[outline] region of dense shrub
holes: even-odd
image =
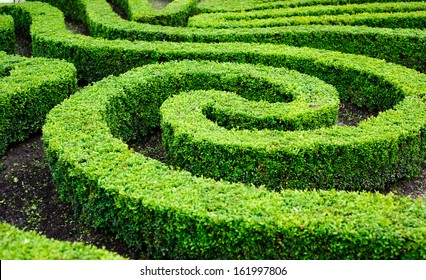
[[[361,192],[315,191],[284,190],[279,193],[268,191],[262,187],[230,183],[195,177],[184,171],[173,170],[156,161],[133,152],[119,139],[144,133],[135,129],[145,129],[145,134],[159,122],[158,112],[159,106],[167,97],[180,91],[221,83],[200,74],[224,67],[211,62],[174,62],[135,69],[118,77],[109,77],[85,89],[50,112],[43,133],[48,159],[62,196],[73,204],[76,211],[94,226],[111,230],[127,243],[137,248],[147,248],[148,253],[155,258],[229,258],[254,259],[263,258],[300,259],[425,258],[426,231],[424,201]],[[409,107],[417,112],[424,111],[424,104],[415,97],[407,97],[395,110],[390,110],[383,117],[364,123],[366,127],[381,127],[383,135],[391,135],[401,124],[400,138],[393,138],[382,145],[378,141],[375,146],[379,148],[391,144],[391,149],[401,149],[399,153],[390,152],[395,156],[404,156],[404,151],[424,151],[421,131],[424,131],[424,117],[410,124],[412,114],[406,115]],[[396,141],[404,139],[411,139],[400,145]],[[371,163],[377,159],[371,154]],[[371,151],[372,145],[366,148]]]
[[[77,260],[122,260],[125,259],[116,254],[107,251],[103,249],[99,249],[92,246],[87,246],[82,243],[63,242],[50,239],[35,232],[28,232],[22,231],[6,223],[0,223],[0,232],[2,237],[0,240],[0,259],[5,260]]]
[[[275,9],[241,13],[217,13],[213,14],[205,13],[190,18],[189,26],[206,28],[207,27],[219,28],[254,27],[264,27],[317,24],[322,25],[361,25],[386,28],[424,28],[425,24],[425,14],[426,4],[422,2],[404,3],[384,3],[360,4],[337,6],[312,6],[289,9]]]
[[[30,134],[35,132],[41,128],[44,123],[46,114],[55,106],[75,91],[77,86],[76,73],[74,66],[66,62],[51,59],[39,58],[26,58],[17,56],[7,55],[3,52],[0,53],[0,156],[4,153],[8,144],[26,139]]]
[[[62,13],[46,4],[36,3],[0,7],[0,11],[14,16],[17,27],[31,34],[34,55],[63,58],[75,64],[80,77],[94,82],[112,74],[119,74],[137,66],[155,64],[132,70],[118,77],[109,77],[86,88],[51,111],[43,128],[43,136],[47,158],[62,197],[72,203],[77,214],[94,227],[112,231],[133,248],[144,248],[152,258],[292,259],[426,259],[425,201],[388,195],[330,190],[304,190],[313,188],[380,189],[387,182],[416,175],[425,160],[425,74],[377,59],[331,51],[252,42],[306,45],[318,48],[333,48],[345,52],[362,53],[411,66],[420,70],[424,69],[425,32],[420,30],[393,30],[363,27],[311,26],[282,28],[221,30],[157,26],[122,21],[106,2],[100,0],[48,1],[63,8],[66,14],[87,24],[93,36],[105,37],[97,39],[73,34],[66,30]],[[244,95],[244,88],[250,88],[249,82],[237,83],[238,75],[227,77],[223,67],[231,67],[212,62],[162,62],[183,59],[227,61],[253,63],[293,69],[319,78],[335,86],[341,98],[371,109],[386,111],[354,128],[321,128],[303,131],[274,132],[275,142],[262,129],[253,141],[233,133],[232,139],[214,132],[209,133],[215,141],[202,141],[197,151],[187,149],[181,154],[191,161],[191,156],[218,154],[228,161],[227,150],[250,159],[243,147],[253,150],[252,141],[268,149],[260,153],[262,166],[270,166],[272,178],[287,179],[276,175],[277,170],[287,176],[291,187],[304,189],[272,192],[263,187],[196,177],[178,167],[169,167],[131,151],[122,140],[134,140],[145,136],[160,125],[160,106],[169,97],[182,91],[206,89],[231,90]],[[214,112],[207,107],[205,114],[215,121],[235,126],[236,116]],[[180,137],[163,116],[166,142],[171,143]],[[269,86],[265,92],[275,96],[280,87],[264,78],[254,80]],[[253,78],[253,70],[248,65],[245,71],[236,70]],[[217,140],[225,142],[224,148],[214,146]],[[237,143],[235,150],[226,141]],[[195,120],[207,122],[203,115]],[[223,41],[241,42],[209,44]],[[210,75],[217,68],[219,75]],[[239,177],[237,169],[231,176]],[[287,165],[288,155],[293,165]],[[135,40],[158,40],[153,42]]]
[[[215,12],[238,12],[245,11],[262,10],[283,8],[306,7],[320,5],[336,5],[338,4],[343,5],[347,4],[380,3],[385,3],[392,2],[390,3],[401,2],[415,2],[419,0],[283,0],[269,1],[247,0],[234,1],[222,0],[202,0],[197,7],[197,10],[200,12],[210,13]]]
[[[127,14],[130,20],[146,23],[162,25],[179,26],[185,26],[187,23],[188,17],[193,13],[196,6],[198,0],[175,0],[170,3],[165,7],[159,10],[155,10],[152,5],[148,0],[115,0],[111,2],[119,5]]]
[[[0,51],[5,51],[5,52],[10,54],[14,52],[16,38],[15,38],[13,17],[5,15],[0,15]]]
[[[163,41],[208,43],[227,42],[262,43],[284,44],[296,46],[305,46],[314,48],[334,50],[347,53],[362,54],[401,64],[426,73],[426,56],[426,32],[418,29],[387,29],[366,27],[338,26],[321,26],[313,25],[295,26],[284,28],[277,27],[265,28],[243,28],[220,30],[208,29],[159,26],[126,21],[112,11],[112,9],[105,0],[74,0],[70,1],[50,0],[43,0],[62,8],[66,14],[87,23],[92,36],[114,40],[119,39],[131,40],[162,41],[155,44],[154,48],[172,48],[176,49],[183,48],[182,52],[190,52],[194,49],[202,49],[205,45],[192,43],[190,48],[167,43]],[[112,48],[104,46],[104,40],[101,44],[85,40],[85,45],[99,44],[98,48]],[[235,44],[232,48],[236,50],[241,50],[240,44]],[[120,54],[128,59],[128,55],[121,50]],[[50,25],[40,29],[49,29]],[[256,50],[259,46],[252,45]],[[48,53],[39,55],[53,55]],[[91,71],[96,72],[97,67]],[[56,22],[61,20],[51,19]]]

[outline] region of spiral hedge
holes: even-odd
[[[382,58],[424,71],[424,31],[411,29],[391,29],[351,26],[297,26],[289,28],[232,28],[224,30],[150,25],[121,19],[104,0],[50,1],[51,5],[59,6],[66,15],[86,24],[93,37],[76,35],[66,30],[62,13],[50,5],[39,3],[1,6],[0,10],[14,17],[17,28],[32,35],[33,55],[62,58],[75,64],[80,79],[97,82],[68,99],[49,113],[43,131],[46,155],[62,197],[73,204],[75,211],[94,227],[112,231],[127,244],[145,250],[152,258],[255,259],[426,259],[426,206],[424,201],[364,191],[382,189],[391,182],[418,174],[425,160],[426,76],[415,70],[377,59]],[[132,151],[124,142],[143,138],[161,125],[169,159],[176,165],[171,167]],[[353,127],[334,126],[337,93],[339,98],[382,113]],[[247,111],[246,106],[258,107],[263,114]],[[273,130],[275,123],[285,131]],[[186,168],[199,177],[180,169]],[[315,92],[331,94],[317,96]],[[367,54],[375,58],[358,55]]]
[[[26,58],[12,55],[8,55],[4,52],[0,52],[0,155],[3,155],[8,145],[12,143],[25,140],[30,134],[40,130],[45,121],[46,114],[56,105],[72,94],[77,89],[76,71],[75,67],[71,64],[64,61],[42,58]]]

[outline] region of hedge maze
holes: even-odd
[[[28,58],[12,55],[8,55],[4,52],[0,52],[0,119],[0,155],[3,155],[8,145],[14,142],[21,141],[27,138],[30,134],[40,130],[45,120],[46,114],[56,105],[75,92],[77,87],[76,70],[73,65],[64,61],[42,58]]]
[[[77,78],[91,83],[47,113],[43,132],[45,153],[62,198],[71,203],[76,213],[94,227],[111,231],[129,245],[146,251],[154,259],[426,259],[426,200],[377,193],[396,181],[418,175],[425,161],[426,94],[426,39],[423,2],[302,0],[274,1],[247,0],[241,1],[205,0],[201,1],[176,0],[161,10],[152,9],[147,1],[115,0],[108,2],[100,0],[49,1],[0,6],[0,12],[13,17],[16,30],[31,35],[33,56],[62,59],[75,65]],[[168,165],[133,151],[126,143],[146,137],[161,126]],[[340,100],[380,113],[354,126],[336,125]],[[90,31],[90,36],[76,35],[65,27],[64,16],[83,23]],[[112,8],[123,10],[129,20],[123,19]]]

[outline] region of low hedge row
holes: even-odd
[[[163,142],[167,149],[166,157],[171,165],[186,169],[195,175],[265,186],[270,189],[277,190],[284,188],[301,189],[337,189],[354,191],[361,190],[384,190],[388,184],[407,175],[407,170],[418,170],[425,158],[423,134],[426,123],[426,105],[418,98],[408,98],[396,106],[394,110],[389,110],[370,121],[360,123],[358,127],[336,127],[311,130],[290,132],[263,130],[227,130],[210,121],[203,112],[215,102],[226,102],[223,94],[212,92],[202,94],[196,92],[177,96],[165,102],[162,107],[162,118]]]
[[[351,4],[343,5],[320,5],[290,8],[260,10],[241,12],[205,13],[198,14],[191,17],[191,22],[196,22],[213,18],[218,21],[229,20],[242,20],[257,19],[274,18],[296,16],[311,16],[330,15],[353,14],[365,13],[400,12],[420,11],[425,10],[426,3],[422,2],[402,2],[380,3],[374,2],[376,3]]]
[[[6,54],[0,51],[0,152],[2,156],[10,143],[24,140],[31,134],[40,129],[44,123],[46,114],[55,106],[75,91],[77,86],[76,73],[74,66],[66,62],[51,59],[39,58],[34,58],[30,59]]]
[[[420,0],[282,0],[268,1],[248,0],[232,1],[232,2],[225,0],[203,0],[198,4],[197,9],[198,14],[199,13],[233,12],[250,11],[285,8],[306,7],[320,5],[326,6],[331,5],[363,4],[366,3],[384,3],[413,2],[417,2]]]
[[[187,24],[188,18],[194,11],[197,4],[198,0],[174,0],[165,7],[159,10],[154,9],[151,3],[147,0],[114,0],[113,3],[119,5],[127,14],[130,20],[157,25],[174,26],[186,26]]]
[[[4,15],[0,15],[0,51],[3,51],[10,54],[15,52],[14,51],[15,47],[15,42],[16,40],[14,31],[15,31],[13,18],[10,16]]]
[[[0,223],[0,230],[2,238],[0,240],[0,259],[5,260],[89,260],[124,260],[124,258],[114,253],[109,252],[103,249],[99,249],[92,246],[87,246],[82,243],[61,242],[47,238],[33,231],[27,232],[20,230],[6,223]]]
[[[270,27],[301,25],[346,25],[365,26],[385,28],[405,28],[422,29],[426,24],[426,12],[422,11],[416,12],[390,13],[376,13],[372,14],[368,13],[364,13],[352,15],[334,15],[312,16],[299,16],[284,18],[262,19],[245,20],[229,22],[230,21],[221,22],[217,22],[213,19],[207,22],[207,26],[201,26],[202,27],[223,28],[247,28]],[[194,26],[192,23],[188,26],[195,27],[200,27],[200,26]]]
[[[212,62],[174,62],[147,66],[130,71],[118,77],[109,77],[84,89],[64,102],[49,113],[43,132],[46,154],[62,197],[71,202],[78,213],[93,226],[113,231],[128,244],[137,248],[145,248],[152,258],[193,259],[426,259],[426,220],[425,201],[399,197],[361,192],[284,190],[280,193],[267,191],[266,188],[195,177],[188,172],[174,170],[132,151],[120,140],[121,134],[133,133],[118,129],[124,123],[130,123],[129,116],[146,114],[148,118],[141,117],[131,126],[126,127],[133,130],[153,121],[152,113],[145,112],[154,106],[159,106],[166,95],[179,91],[174,86],[183,84],[198,87],[205,81],[203,77],[193,75],[183,83],[175,83],[167,73],[176,73],[175,81],[184,75],[178,70],[198,68],[213,69],[220,66]],[[421,106],[415,97],[408,97],[397,109],[388,113],[394,115],[393,122],[400,122],[403,104]],[[414,141],[401,144],[409,152],[423,138],[419,134],[415,137],[408,129],[401,137]],[[383,133],[388,134],[396,127],[390,123]],[[373,125],[379,121],[372,120]]]
[[[166,49],[172,46],[167,41],[210,43],[229,42],[269,43],[311,47],[322,49],[331,49],[347,53],[362,54],[401,64],[426,73],[425,55],[426,50],[426,32],[422,30],[374,28],[370,27],[334,26],[295,26],[284,28],[277,27],[253,29],[249,28],[227,29],[223,30],[159,26],[126,21],[113,12],[111,8],[105,0],[74,0],[70,1],[50,0],[43,0],[62,8],[66,14],[87,23],[93,37],[101,37],[112,40],[121,39],[132,40],[159,41],[156,49]],[[95,49],[103,48],[104,41],[98,44],[91,40],[83,45],[93,45]],[[192,43],[191,48],[203,48],[203,45]],[[59,22],[59,18],[53,21]]]
[[[98,80],[108,75],[122,73],[134,67],[150,63],[184,59],[249,62],[253,62],[280,67],[286,67],[318,77],[336,86],[340,93],[342,98],[347,99],[350,92],[354,102],[359,105],[366,105],[370,107],[388,108],[400,99],[392,95],[387,95],[388,89],[381,91],[376,90],[376,81],[386,73],[381,73],[382,70],[371,70],[377,67],[393,69],[389,73],[398,76],[397,80],[413,81],[416,85],[416,73],[403,67],[399,68],[388,65],[381,61],[359,56],[343,54],[335,52],[268,44],[220,43],[216,44],[194,43],[150,42],[108,41],[74,34],[66,30],[62,15],[57,9],[42,3],[28,3],[22,5],[2,6],[2,10],[9,13],[29,26],[32,21],[31,28],[34,55],[61,58],[73,63],[78,70],[78,77],[93,81]],[[352,65],[357,68],[343,74],[341,69],[353,69]],[[387,41],[382,46],[394,49]],[[354,66],[354,61],[358,62],[358,66]],[[370,70],[377,74],[371,75]],[[426,46],[419,44],[420,48]]]
[[[424,2],[418,3],[383,3],[337,6],[318,6],[279,10],[280,12],[274,10],[238,13],[227,13],[201,14],[190,18],[188,26],[202,28],[243,28],[284,26],[297,25],[311,25],[315,24],[326,25],[330,24],[351,25],[361,25],[386,28],[417,28],[422,29],[425,25],[424,21],[426,5]]]

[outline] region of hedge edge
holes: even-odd
[[[75,92],[77,88],[76,71],[74,66],[64,61],[42,58],[27,58],[5,54],[4,52],[0,52],[0,73],[3,77],[0,80],[0,155],[3,155],[6,150],[7,146],[11,143],[24,140],[31,134],[40,129],[44,123],[46,114],[56,105]]]
[[[421,259],[426,257],[426,236],[425,201],[379,194],[330,191],[311,191],[285,190],[280,193],[270,192],[264,188],[194,177],[187,172],[172,170],[158,162],[147,158],[128,149],[127,145],[111,134],[128,116],[122,112],[141,111],[136,96],[160,105],[159,95],[154,102],[149,97],[139,94],[141,89],[147,88],[147,93],[166,80],[161,70],[181,68],[185,61],[148,66],[133,70],[118,77],[109,77],[85,89],[50,112],[43,130],[47,156],[62,196],[73,203],[75,208],[86,220],[96,227],[112,230],[128,244],[137,248],[145,248],[153,258],[208,259],[369,259]],[[158,75],[158,82],[144,79],[149,75]]]

